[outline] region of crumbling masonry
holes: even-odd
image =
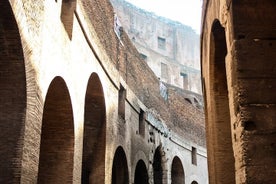
[[[276,181],[276,58],[276,0],[205,0],[203,6],[203,18],[201,43],[202,65],[202,72],[204,88],[206,120],[208,161],[209,173],[209,182],[213,184],[231,184],[235,183],[250,184],[274,184]]]
[[[0,183],[21,183],[25,184],[34,183],[95,183],[99,184],[154,183],[208,183],[207,164],[205,141],[204,120],[201,96],[193,93],[184,93],[180,89],[160,83],[153,73],[148,67],[123,31],[114,28],[114,12],[109,0],[47,0],[43,1],[25,0],[1,0],[0,5],[0,157]]]

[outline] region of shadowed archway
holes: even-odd
[[[113,162],[112,171],[112,184],[128,184],[129,182],[128,168],[126,156],[124,151],[122,147],[118,147],[115,153]]]
[[[21,43],[21,39],[16,21],[11,7],[9,1],[0,1],[0,5],[1,9],[0,14],[0,87],[0,152],[0,183],[20,183],[20,179],[22,163],[21,163],[23,144],[23,139],[25,128],[26,104],[26,81],[24,57]]]
[[[90,77],[88,82],[85,100],[84,125],[83,145],[82,168],[82,184],[95,183],[105,183],[105,161],[106,127],[106,118],[105,101],[102,84],[97,74],[93,73]]]
[[[149,183],[148,179],[149,180],[147,169],[145,164],[143,160],[139,160],[137,164],[135,169],[135,173],[134,184],[147,184]]]
[[[176,156],[176,158],[175,156],[172,163],[171,174],[171,183],[174,184],[183,184],[185,183],[185,179],[184,170],[180,159]]]
[[[163,174],[162,161],[161,150],[160,145],[155,151],[154,158],[153,167],[154,183],[155,184],[161,184],[163,179],[161,178],[163,178]]]
[[[214,20],[210,37],[210,73],[209,80],[211,93],[210,94],[210,99],[206,105],[211,107],[207,109],[207,134],[209,138],[207,139],[208,155],[210,155],[208,168],[211,173],[218,172],[222,174],[213,176],[218,178],[213,180],[222,183],[228,183],[230,184],[235,183],[234,155],[232,145],[231,131],[230,112],[229,107],[228,90],[226,72],[225,58],[227,54],[227,47],[226,42],[225,31],[218,20]],[[213,104],[211,106],[207,104]]]
[[[41,141],[40,152],[39,164],[38,183],[73,183],[73,166],[74,144],[74,129],[73,114],[70,96],[69,92],[64,80],[60,77],[56,77],[51,83],[48,90],[44,106],[42,125]]]

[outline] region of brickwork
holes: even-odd
[[[159,79],[164,82],[174,86],[201,94],[200,60],[199,45],[199,35],[190,27],[169,19],[155,15],[155,14],[139,8],[131,4],[124,0],[111,0],[119,20],[123,28],[139,52],[146,62],[147,64]]]
[[[160,94],[160,82],[140,56],[124,31],[119,38],[114,31],[114,15],[112,6],[108,0],[54,1],[43,1],[21,0],[0,2],[1,7],[6,7],[0,14],[0,80],[1,84],[0,91],[1,148],[0,163],[0,183],[113,183],[120,182],[123,177],[125,183],[135,183],[135,166],[143,161],[144,165],[139,164],[140,174],[146,169],[149,183],[154,183],[153,167],[155,151],[159,150],[161,155],[162,183],[170,183],[173,158],[177,155],[183,167],[185,183],[190,183],[195,180],[201,183],[208,183],[203,111],[200,95],[183,91],[171,86],[166,86],[168,98],[164,99]],[[125,89],[124,112],[124,120],[119,115],[119,95],[120,85]],[[191,164],[191,157],[192,147],[197,147],[198,166]],[[65,24],[65,19],[61,16],[64,11],[72,13],[73,6],[73,17],[68,17],[72,31]],[[144,111],[144,130],[139,125],[139,113]],[[64,3],[73,3],[68,8]]]
[[[275,183],[275,162],[275,120],[275,96],[276,92],[275,83],[275,40],[276,34],[275,29],[276,25],[275,23],[276,17],[274,11],[276,6],[276,2],[271,0],[259,1],[239,1],[223,0],[219,1],[207,0],[204,3],[201,47],[202,59],[202,73],[204,81],[205,91],[207,143],[209,170],[209,179],[210,183],[226,183],[225,178],[227,177],[228,183]]]
[[[0,172],[3,173],[0,178],[0,183],[12,183],[19,182],[20,180],[21,171],[22,147],[24,143],[23,139],[24,125],[26,109],[26,79],[23,52],[17,25],[15,18],[13,17],[13,13],[8,2],[1,2],[0,5],[3,9],[0,14],[0,56],[1,60],[0,65],[0,81],[1,85],[0,92],[0,128],[1,132],[0,139],[0,152],[1,156],[0,167]]]

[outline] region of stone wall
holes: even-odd
[[[172,180],[171,176],[183,178],[187,184],[195,180],[200,183],[207,183],[207,162],[206,155],[203,111],[200,102],[200,97],[195,94],[182,94],[175,88],[167,86],[167,98],[160,96],[160,82],[144,61],[141,60],[139,55],[124,31],[119,38],[114,31],[114,19],[113,8],[108,0],[56,1],[46,1],[40,2],[28,0],[18,1],[1,1],[0,5],[6,9],[0,13],[0,46],[1,50],[0,69],[0,99],[1,103],[0,110],[1,150],[0,163],[0,183],[133,183],[139,175],[146,176],[143,172],[147,173],[149,183],[153,183],[158,167],[162,169],[161,176],[162,183],[168,183]],[[182,164],[173,164],[174,158],[178,158]],[[197,159],[197,163],[192,163],[191,155]],[[175,172],[177,167],[184,172]],[[136,171],[137,163],[141,163]],[[190,99],[199,99],[194,101]]]
[[[257,1],[205,0],[204,5],[201,44],[202,62],[202,72],[204,83],[204,88],[206,120],[209,175],[209,179],[210,183],[268,183],[275,183],[276,154],[275,139],[276,141],[275,130],[276,130],[275,123],[276,119],[275,112],[275,96],[276,92],[275,81],[276,74],[275,69],[275,57],[276,49],[275,44],[276,30],[276,19],[275,12],[276,2],[271,0]]]
[[[192,28],[175,21],[170,20],[166,18],[160,17],[154,14],[141,9],[123,0],[111,0],[112,3],[121,24],[142,57],[161,81],[175,86],[201,94],[200,60],[199,45],[199,36]]]

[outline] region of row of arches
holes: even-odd
[[[46,96],[43,112],[40,151],[38,177],[38,183],[71,183],[73,178],[74,142],[75,139],[74,132],[73,111],[69,92],[65,82],[61,77],[56,77],[51,83]],[[90,77],[85,98],[84,117],[83,147],[82,162],[82,171],[81,179],[83,184],[88,183],[92,180],[96,183],[104,183],[105,157],[105,134],[106,130],[105,119],[105,102],[101,83],[97,74],[93,73]]]
[[[0,81],[1,85],[0,94],[0,183],[19,183],[21,178],[23,147],[26,122],[27,106],[27,82],[26,71],[29,70],[25,61],[22,46],[20,33],[11,7],[9,1],[1,1],[0,6],[4,9],[0,13]],[[61,77],[55,77],[49,85],[44,104],[42,118],[41,127],[40,146],[39,151],[38,172],[37,179],[38,183],[72,183],[73,179],[74,155],[75,138],[74,131],[74,121],[73,110],[69,91],[65,82]],[[102,85],[97,74],[93,73],[90,77],[88,81],[85,98],[84,117],[83,147],[82,164],[82,183],[90,183],[91,176],[96,183],[104,183],[105,157],[105,140],[106,126],[105,119],[106,115],[105,110],[105,102]]]
[[[129,182],[128,167],[126,155],[122,147],[118,147],[115,153],[112,169],[112,184],[128,184]],[[181,161],[179,157],[175,156],[172,162],[171,169],[171,183],[174,184],[184,184],[185,182],[185,178],[184,169],[182,165]],[[164,179],[164,173],[163,168],[161,162],[161,153],[159,147],[158,147],[155,152],[154,156],[153,167],[153,178],[154,184],[162,184]],[[134,178],[134,184],[148,184],[149,182],[149,176],[148,169],[145,163],[141,158],[137,163],[135,167]],[[197,184],[197,182],[193,180],[192,184]]]
[[[0,92],[0,164],[0,183],[20,183],[21,161],[23,152],[24,136],[24,132],[26,120],[27,92],[26,65],[24,58],[21,42],[21,38],[9,1],[1,1],[0,6],[5,8],[0,13],[0,81],[1,85]],[[55,77],[49,85],[44,104],[42,117],[41,128],[38,168],[37,183],[72,183],[73,181],[75,136],[74,123],[74,114],[69,90],[63,77]],[[85,97],[84,114],[83,145],[82,158],[81,183],[85,184],[92,183],[105,183],[105,163],[106,141],[106,114],[105,101],[102,84],[97,73],[92,73],[88,81]],[[127,160],[123,148],[119,147],[115,152],[112,169],[112,184],[120,184],[129,183],[128,168]],[[136,166],[134,182],[137,183],[148,184],[149,176],[146,165],[143,160],[139,160]],[[184,171],[180,159],[176,157],[173,161],[172,168],[172,183],[184,183]],[[163,171],[160,151],[156,151],[153,164],[154,176],[155,183],[162,183]]]

